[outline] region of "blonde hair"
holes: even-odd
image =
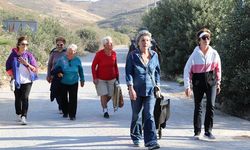
[[[141,30],[136,37],[136,45],[138,46],[140,39],[142,36],[146,36],[150,37],[150,42],[152,39],[152,34],[147,30]],[[150,44],[150,46],[151,46],[151,45]]]

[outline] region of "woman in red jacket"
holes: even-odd
[[[95,85],[98,96],[100,96],[101,102],[101,106],[102,104],[104,114],[104,118],[109,118],[107,103],[111,98],[113,94],[114,87],[114,83],[119,77],[119,73],[117,64],[117,60],[116,53],[113,49],[112,38],[109,36],[102,38],[102,44],[104,48],[100,50],[96,53],[95,57],[92,63],[92,71],[93,81]]]

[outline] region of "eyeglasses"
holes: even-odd
[[[28,46],[30,44],[26,43],[21,43],[20,45],[24,46]]]
[[[65,44],[57,44],[58,47],[61,47]]]
[[[202,36],[201,39],[205,41],[206,39],[209,40],[210,40],[210,37],[208,36]]]

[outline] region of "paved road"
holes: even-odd
[[[79,95],[77,115],[75,121],[71,121],[62,117],[57,111],[57,106],[55,102],[50,102],[49,97],[49,84],[46,82],[44,73],[39,75],[40,79],[34,83],[31,91],[28,118],[29,124],[24,126],[15,121],[14,100],[14,94],[7,88],[1,89],[0,94],[0,149],[10,150],[21,149],[58,149],[62,150],[73,149],[110,149],[114,150],[121,149],[127,150],[134,149],[146,149],[143,147],[133,147],[129,134],[129,129],[131,114],[131,110],[125,83],[124,76],[125,56],[127,49],[118,49],[118,60],[121,78],[121,83],[124,94],[125,102],[125,106],[114,113],[110,102],[109,109],[111,115],[110,119],[103,118],[99,99],[96,95],[94,86],[92,82],[91,71],[91,62],[94,54],[90,54],[83,58],[83,64],[85,73],[86,81],[85,87],[79,89]],[[163,137],[159,142],[163,150],[197,150],[201,149],[212,150],[250,150],[250,122],[216,111],[214,130],[213,132],[217,139],[213,141],[202,140],[198,141],[192,140],[193,130],[192,124],[193,104],[192,100],[183,96],[183,88],[175,83],[171,82],[162,82],[165,96],[171,98],[171,117],[168,123],[167,128],[163,130]]]

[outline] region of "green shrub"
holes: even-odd
[[[249,27],[250,21],[250,1],[243,3],[240,1],[236,1],[234,4],[234,8],[231,14],[230,13],[226,19],[225,26],[227,30],[221,37],[221,44],[220,42],[222,65],[223,73],[222,88],[222,92],[220,96],[223,110],[229,113],[239,116],[246,116],[250,117],[250,97],[249,99],[250,91],[250,31]]]
[[[224,4],[228,4],[231,1],[219,0],[216,1],[212,0],[191,0],[187,1],[177,0],[174,1],[170,0],[165,0],[160,2],[158,6],[143,17],[143,26],[148,27],[149,31],[153,33],[153,36],[159,44],[162,50],[162,70],[165,74],[174,78],[180,74],[182,74],[184,66],[188,58],[197,44],[195,35],[198,30],[205,26],[209,28],[213,32],[212,41],[215,46],[219,34],[223,24],[222,23],[223,18],[225,15],[224,11],[226,10],[228,6]]]
[[[86,51],[95,52],[101,47],[102,47],[101,43],[101,39],[106,36],[111,36],[113,41],[114,45],[127,45],[129,42],[129,37],[125,34],[123,34],[119,32],[114,31],[114,30],[109,28],[101,29],[97,27],[93,26],[95,27],[86,27],[78,30],[77,33],[80,38],[81,38],[82,42],[85,46]]]
[[[96,31],[88,29],[80,29],[82,30],[78,30],[77,33],[80,38],[82,42],[82,44],[83,42],[85,46],[85,50],[87,51],[94,52],[98,50],[99,46],[99,42],[97,40],[97,35]]]

